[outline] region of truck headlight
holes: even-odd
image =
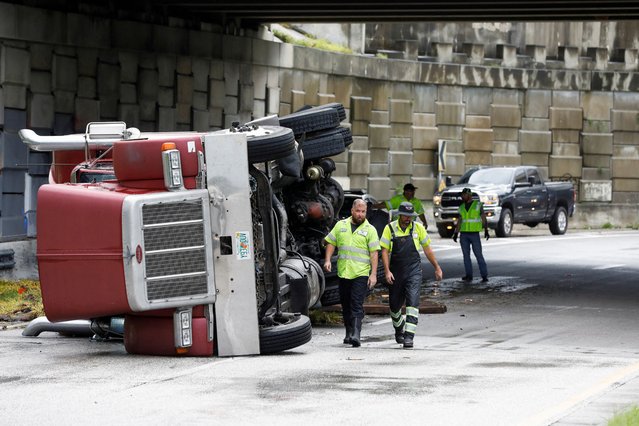
[[[441,203],[441,195],[434,195],[433,198],[433,203],[435,206],[439,206]]]
[[[480,196],[480,201],[486,206],[497,206],[499,203],[499,198],[497,194],[484,194]]]

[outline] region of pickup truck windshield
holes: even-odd
[[[471,184],[486,184],[507,185],[511,183],[513,173],[513,169],[497,169],[493,168],[491,169],[481,169],[472,174],[468,182]]]

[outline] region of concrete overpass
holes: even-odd
[[[505,21],[545,21],[568,20],[580,21],[631,20],[639,19],[639,3],[635,0],[442,0],[438,1],[418,0],[239,0],[149,0],[137,2],[122,0],[86,0],[75,2],[38,0],[19,0],[12,3],[71,12],[78,12],[96,15],[118,15],[128,19],[133,16],[180,17],[191,21],[224,24],[230,23],[243,27],[249,27],[260,23],[281,22],[353,22],[460,21],[488,22]]]

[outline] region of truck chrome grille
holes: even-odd
[[[182,298],[207,294],[207,266],[202,199],[196,199],[148,204],[142,206],[142,217],[144,248],[143,258],[145,263],[145,277],[147,298],[150,302],[172,298]]]
[[[448,207],[458,207],[462,204],[461,194],[451,194],[443,193],[441,197],[441,206],[445,208]]]
[[[179,277],[171,277],[147,282],[147,295],[150,300],[160,300],[178,297],[183,297],[184,295],[199,294],[205,294],[207,290],[207,279],[206,275],[199,275],[201,276]]]

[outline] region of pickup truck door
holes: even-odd
[[[513,210],[514,221],[520,223],[529,221],[532,199],[531,188],[528,183],[525,169],[521,168],[516,171],[514,179],[513,199],[512,200],[514,211]]]
[[[515,222],[539,222],[544,219],[548,205],[548,190],[541,180],[536,169],[521,169],[516,172],[515,179],[514,197],[515,199]]]
[[[530,206],[529,221],[536,222],[543,220],[545,218],[548,207],[548,189],[541,180],[538,171],[535,169],[528,169],[527,172],[528,180],[532,185],[529,189]]]

